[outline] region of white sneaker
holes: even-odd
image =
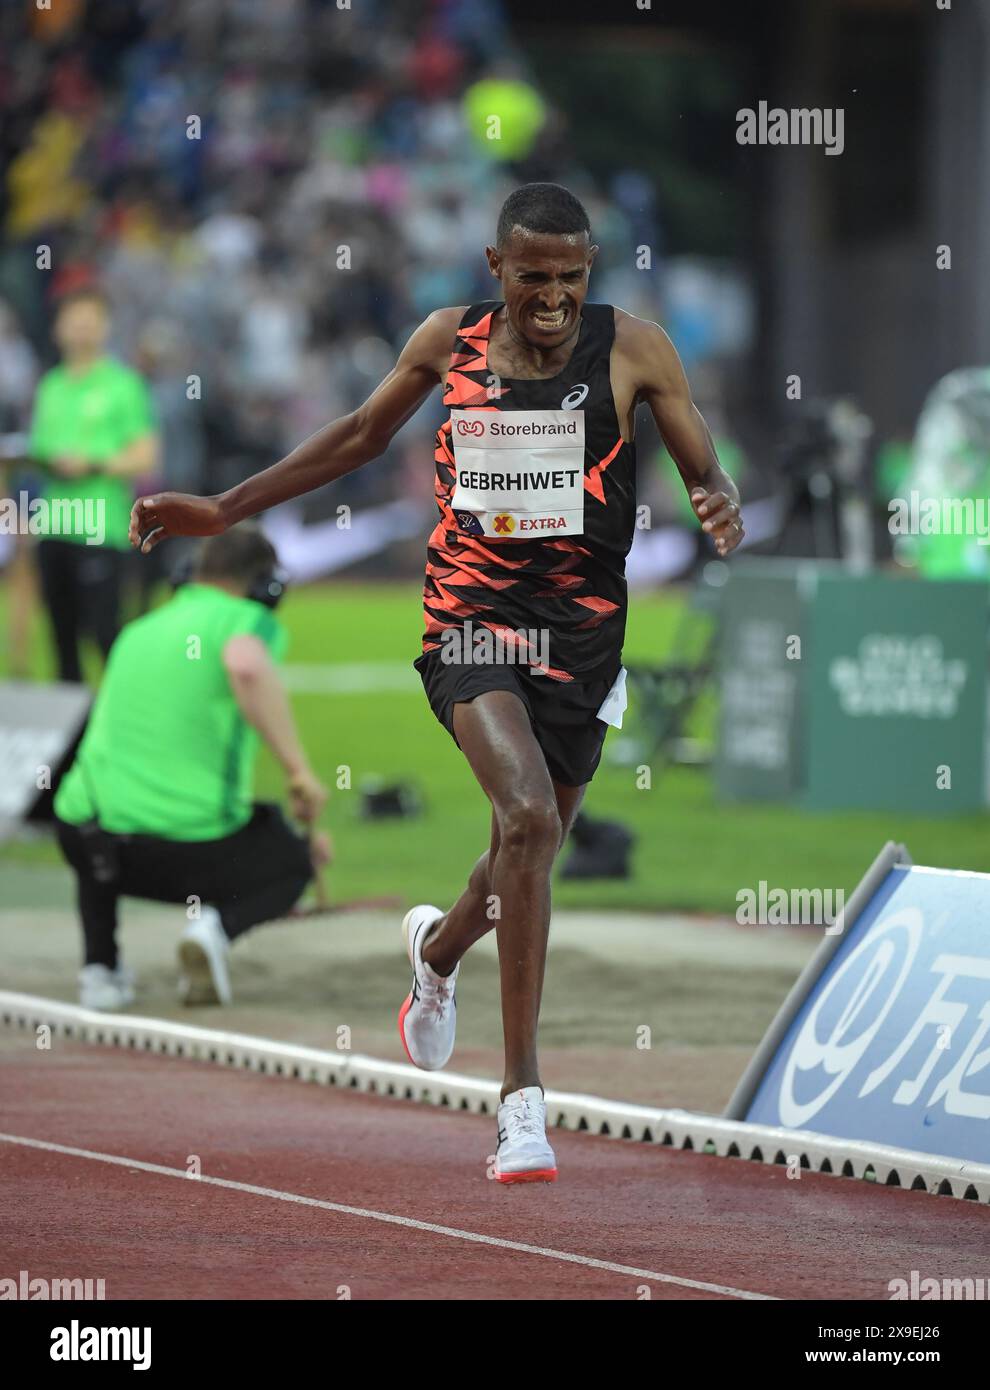
[[[450,1058],[454,1045],[456,1025],[455,983],[459,970],[459,964],[448,977],[438,976],[422,958],[422,946],[430,929],[444,914],[442,910],[430,905],[419,905],[408,912],[403,920],[402,933],[414,974],[412,990],[403,1004],[398,1017],[399,1032],[407,1055],[413,1064],[425,1070],[441,1069]]]
[[[503,1183],[555,1181],[558,1174],[555,1155],[546,1138],[546,1106],[540,1086],[530,1086],[511,1093],[499,1105],[497,1114],[498,1130],[498,1143],[495,1158],[495,1178]]]
[[[179,960],[181,971],[179,986],[180,1001],[185,1005],[220,1004],[229,1005],[232,1001],[228,962],[230,943],[224,931],[218,911],[211,907],[204,907],[199,918],[189,923],[182,934],[179,947]]]
[[[91,964],[83,967],[79,974],[79,1003],[86,1008],[102,1011],[115,1011],[125,1008],[134,1002],[134,974],[120,964],[114,971],[102,964]]]

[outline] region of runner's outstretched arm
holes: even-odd
[[[380,456],[401,426],[413,415],[443,375],[463,308],[437,310],[412,334],[393,369],[361,407],[320,429],[280,461],[224,493],[210,498],[166,491],[136,500],[131,512],[130,543],[146,553],[168,536],[205,536],[217,534],[244,519],[338,479]]]
[[[634,374],[637,401],[647,402],[663,440],[680,473],[696,514],[714,541],[719,555],[724,557],[734,550],[744,536],[738,488],[720,466],[708,426],[693,401],[685,372],[672,342],[658,325],[623,314],[621,333],[622,351]]]

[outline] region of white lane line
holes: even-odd
[[[0,1133],[0,1142],[108,1164],[129,1169],[206,1184],[248,1194],[366,1219],[474,1243],[546,1258],[646,1280],[747,1300],[776,1301],[775,1296],[742,1290],[729,1286],[692,1280],[584,1256],[421,1221],[389,1213],[360,1208],[207,1175],[191,1179],[186,1169],[177,1169],[116,1155],[110,1155],[31,1138]]]

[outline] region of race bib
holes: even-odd
[[[577,535],[583,534],[585,431],[584,412],[579,410],[534,411],[452,410],[451,416],[456,478],[451,505],[460,528],[470,534],[501,538]]]

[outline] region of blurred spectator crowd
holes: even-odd
[[[569,153],[564,118],[546,103],[514,50],[497,0],[111,0],[61,0],[49,10],[26,0],[0,9],[0,433],[25,429],[37,374],[53,360],[49,335],[53,303],[80,284],[100,283],[113,303],[114,351],[146,374],[158,409],[165,486],[211,493],[270,463],[307,434],[356,405],[380,380],[413,327],[436,307],[498,295],[483,257],[501,200],[520,179],[551,178],[565,182],[586,201],[601,251],[594,298],[618,300],[656,317],[649,276],[636,278],[637,304],[628,304],[634,245],[652,235],[649,190],[633,171],[618,171],[614,188],[597,191]],[[432,432],[439,420],[439,399],[398,437],[385,463],[346,480],[331,498],[315,498],[307,513],[315,520],[339,504],[432,497]],[[502,113],[498,139],[485,124],[492,109]]]
[[[521,180],[548,179],[565,183],[585,202],[599,246],[592,295],[668,325],[725,462],[750,498],[773,494],[766,523],[750,505],[752,540],[775,533],[804,474],[785,457],[775,477],[761,477],[768,460],[739,447],[741,415],[728,407],[725,386],[754,340],[754,311],[738,268],[665,258],[655,178],[621,163],[596,183],[582,165],[564,113],[549,100],[514,40],[500,0],[60,0],[44,9],[31,0],[10,0],[0,9],[0,446],[13,459],[28,427],[37,379],[55,359],[50,327],[58,298],[82,285],[99,284],[113,305],[113,351],[145,374],[153,393],[161,442],[160,475],[137,483],[212,494],[267,465],[321,425],[357,406],[385,375],[412,329],[436,308],[499,295],[483,257],[503,198]],[[397,437],[383,461],[304,501],[305,521],[330,520],[341,503],[366,508],[400,499],[429,510],[433,493],[432,434],[442,416],[438,394]],[[886,499],[912,482],[910,427],[898,441],[878,441],[875,511],[882,559],[888,552]],[[672,471],[642,469],[641,494],[659,520],[690,521]],[[639,535],[642,574],[652,582],[684,571],[679,551],[658,569]],[[391,559],[411,572],[422,559],[419,539]],[[646,420],[638,442],[645,459],[659,444]],[[656,256],[646,274],[637,262],[644,245]]]

